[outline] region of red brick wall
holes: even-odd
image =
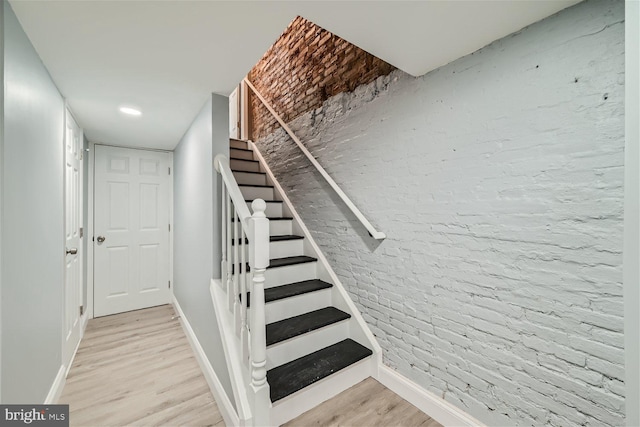
[[[357,86],[369,83],[379,76],[388,74],[396,68],[389,64],[303,18],[298,17],[292,21],[284,32],[249,73],[249,79],[260,93],[269,101],[275,110],[287,123],[306,112],[319,107],[327,98],[342,92],[354,90]],[[251,132],[251,139],[256,140],[273,132],[279,125],[257,98],[252,95],[250,104]]]

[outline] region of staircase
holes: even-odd
[[[370,376],[375,374],[380,358],[379,346],[344,289],[316,245],[253,143],[232,139],[230,143],[229,166],[243,198],[248,205],[259,199],[266,201],[264,212],[268,219],[269,260],[264,275],[264,314],[266,353],[266,376],[269,392],[269,420],[257,420],[255,409],[252,425],[280,425]],[[229,231],[230,244],[227,250],[237,258],[229,270],[232,277],[239,269],[251,274],[251,267],[244,261],[250,259],[248,240],[244,233]],[[252,316],[251,287],[238,285],[231,291],[237,294],[230,297]],[[240,220],[234,214],[230,224],[233,229]]]

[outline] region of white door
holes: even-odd
[[[239,108],[238,87],[229,95],[229,119],[230,137],[235,139],[239,138],[239,129],[238,125],[239,117]]]
[[[82,285],[83,281],[82,268],[82,240],[81,236],[82,218],[82,161],[83,139],[81,130],[67,109],[64,140],[65,150],[65,242],[66,249],[65,262],[64,313],[64,335],[63,350],[65,367],[70,363],[77,345],[80,339],[80,312],[82,304]]]
[[[169,243],[170,213],[170,171],[171,153],[111,147],[96,145],[95,152],[94,233],[94,313],[96,317],[170,303],[169,263],[170,259]]]

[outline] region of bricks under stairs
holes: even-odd
[[[231,139],[230,144],[230,165],[241,192],[248,203],[259,197],[267,202],[266,214],[270,221],[270,264],[266,272],[265,298],[267,355],[267,378],[273,410],[272,420],[276,425],[287,421],[297,415],[371,375],[375,362],[371,346],[352,313],[355,307],[342,301],[345,294],[338,291],[326,269],[318,259],[316,248],[308,242],[299,223],[295,219],[266,169],[247,142]]]

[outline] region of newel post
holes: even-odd
[[[250,256],[249,261],[252,273],[251,294],[251,327],[250,331],[251,343],[250,353],[251,361],[251,380],[253,419],[255,426],[270,426],[270,392],[266,377],[266,329],[264,292],[265,282],[265,273],[269,263],[269,221],[265,214],[266,204],[263,199],[257,199],[252,202],[253,215],[250,220]]]

